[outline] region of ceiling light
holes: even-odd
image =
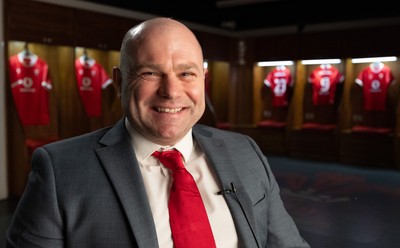
[[[295,64],[292,62],[294,61],[261,61],[263,62],[259,62],[256,64],[260,67],[273,66],[287,66]]]
[[[309,60],[303,60],[300,62],[304,65],[308,65],[325,64],[340,64],[341,62],[341,60],[339,59],[313,59]]]
[[[350,61],[353,63],[366,63],[379,62],[383,62],[396,61],[397,59],[397,57],[395,56],[388,56],[386,57],[378,57],[360,58],[354,58]]]

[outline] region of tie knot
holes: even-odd
[[[174,149],[175,150],[170,150],[159,152],[161,151],[156,151],[151,155],[157,158],[162,164],[171,170],[174,171],[178,169],[183,169],[184,167],[183,161],[182,160],[182,156],[180,152],[178,150]]]

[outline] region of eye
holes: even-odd
[[[152,72],[151,71],[147,72],[143,72],[137,75],[142,79],[148,81],[158,81],[162,78],[162,74],[156,72]]]
[[[196,74],[192,72],[182,72],[180,75],[180,76],[183,80],[190,81],[194,80],[196,78]]]

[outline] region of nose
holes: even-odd
[[[176,76],[166,75],[165,75],[160,82],[160,86],[158,92],[159,95],[166,98],[174,99],[179,97],[182,93],[182,82]]]

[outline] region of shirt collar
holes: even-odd
[[[138,161],[142,161],[149,157],[153,152],[157,150],[170,149],[174,148],[181,152],[184,159],[184,161],[188,161],[190,156],[193,149],[193,144],[192,129],[190,129],[188,133],[178,142],[174,146],[170,146],[166,147],[152,142],[147,139],[133,128],[129,122],[127,118],[125,118],[125,125],[130,135],[132,142],[133,148],[137,157]]]

